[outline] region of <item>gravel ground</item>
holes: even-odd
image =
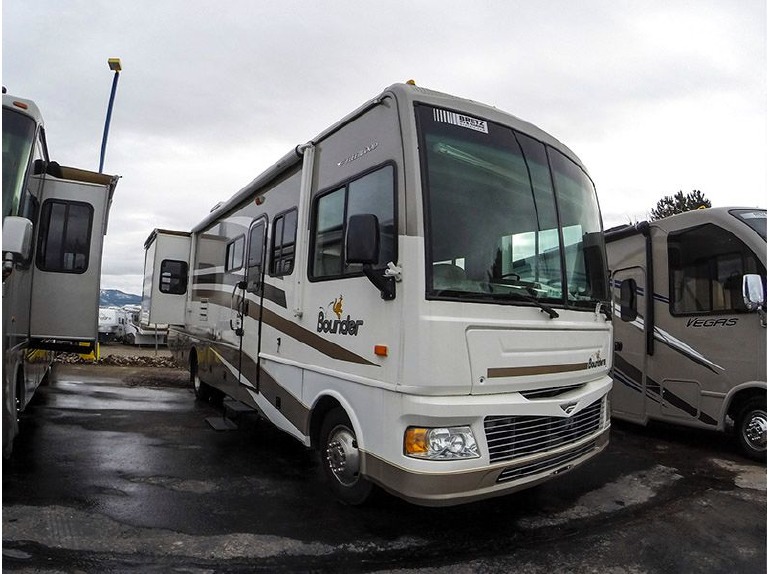
[[[99,360],[95,361],[76,354],[61,354],[56,358],[56,363],[73,364],[94,364],[113,366],[128,366],[173,368],[177,367],[167,347],[163,346],[157,348],[148,346],[143,347],[126,345],[115,343],[100,344]]]

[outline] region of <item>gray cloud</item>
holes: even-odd
[[[154,227],[189,229],[218,201],[228,198],[295,145],[305,142],[391,83],[414,78],[420,85],[489,103],[541,126],[578,152],[595,180],[608,225],[643,216],[663,194],[700,188],[715,203],[765,204],[766,52],[766,7],[761,0],[727,3],[718,1],[656,0],[642,3],[625,0],[514,2],[405,1],[275,2],[178,0],[117,2],[106,0],[8,0],[3,3],[3,81],[13,93],[36,100],[44,113],[52,156],[61,163],[96,169],[111,78],[105,59],[119,56],[123,62],[104,171],[121,174],[105,246],[104,285],[134,281],[139,292],[144,240]]]

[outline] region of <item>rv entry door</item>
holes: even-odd
[[[239,359],[239,382],[252,386],[259,392],[259,352],[260,342],[266,254],[266,245],[267,223],[266,218],[262,217],[252,223],[249,230],[247,246],[245,280],[236,287],[240,292],[236,298],[236,315],[240,316],[240,331],[238,331],[240,348]]]
[[[615,311],[613,319],[615,336],[615,347],[613,373],[615,383],[612,390],[612,402],[613,412],[622,418],[639,422],[645,422],[646,380],[646,363],[647,359],[645,327],[647,312],[644,294],[645,284],[645,270],[640,267],[633,267],[615,271],[613,275],[613,294]]]

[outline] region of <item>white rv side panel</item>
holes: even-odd
[[[141,322],[145,325],[158,324],[185,324],[186,297],[189,286],[189,262],[191,243],[190,233],[155,230],[148,240],[146,246]]]
[[[41,217],[50,209],[48,232],[44,233],[46,222],[42,221],[38,232],[36,257],[34,262],[31,302],[30,334],[31,338],[85,341],[96,341],[98,334],[98,313],[103,237],[104,227],[110,204],[110,186],[39,176],[42,180]],[[80,229],[85,223],[85,218],[73,220],[65,226],[65,213],[73,207],[82,211],[91,209],[90,229]],[[81,245],[90,239],[90,245]]]

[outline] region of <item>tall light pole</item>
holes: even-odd
[[[109,129],[116,90],[121,68],[120,58],[109,58],[107,62],[110,70],[114,71],[114,75],[105,123],[101,148],[99,168],[99,173],[102,173],[103,169],[104,159]]]

